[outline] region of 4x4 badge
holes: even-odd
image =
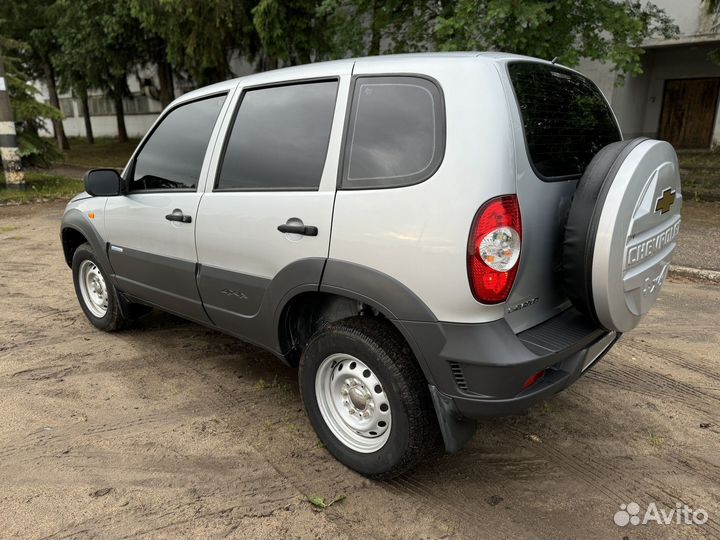
[[[663,214],[667,213],[676,200],[676,192],[670,188],[664,190],[661,197],[657,199],[655,208],[655,212],[659,211]]]

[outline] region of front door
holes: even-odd
[[[197,258],[194,238],[198,207],[202,194],[201,179],[209,141],[226,96],[221,94],[179,105],[164,116],[140,148],[127,170],[128,195],[108,198],[105,215],[110,263],[121,291],[184,317],[206,322],[207,318],[201,304],[195,280]]]
[[[666,80],[665,86],[659,132],[659,138],[667,141],[677,148],[707,148],[711,147],[720,87],[720,78],[705,78],[701,79],[686,79]]]
[[[214,323],[225,331],[268,347],[275,299],[269,291],[283,289],[277,282],[287,278],[294,283],[319,284],[329,247],[344,105],[350,73],[341,86],[338,74],[306,82],[282,83],[243,89],[220,160],[214,185],[209,185],[200,205],[196,234],[199,260],[198,285],[205,309]]]

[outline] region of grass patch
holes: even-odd
[[[681,172],[683,196],[688,200],[705,201],[720,201],[720,150],[706,151],[684,151],[680,150],[678,155]]]
[[[138,145],[139,139],[131,139],[125,143],[120,143],[114,138],[96,138],[94,144],[90,144],[83,138],[70,138],[70,150],[64,152],[64,164],[76,166],[89,169],[91,168],[106,167],[121,168],[126,165],[132,153]]]
[[[664,438],[656,436],[650,436],[648,439],[648,443],[652,446],[658,448],[663,446],[665,441]]]
[[[72,178],[50,174],[41,173],[32,171],[25,173],[26,188],[22,190],[6,188],[4,175],[0,173],[0,205],[7,204],[18,204],[49,200],[68,199],[83,191],[83,185],[82,181]]]

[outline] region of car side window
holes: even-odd
[[[338,80],[333,80],[259,88],[247,90],[243,96],[226,145],[216,185],[216,190],[316,190],[319,186],[326,158],[337,95]]]
[[[153,131],[135,159],[132,176],[129,186],[129,191],[160,190],[196,190],[203,162],[212,131],[226,96],[219,95],[183,104],[170,111]]]
[[[342,187],[346,189],[394,187],[404,186],[422,182],[434,174],[443,158],[445,142],[445,114],[441,91],[435,83],[425,78],[406,76],[387,77],[360,77],[355,82],[346,137],[342,181]]]

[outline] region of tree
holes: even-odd
[[[324,57],[330,52],[327,33],[327,17],[322,13],[318,13],[319,3],[315,0],[261,0],[252,10],[252,21],[262,47],[262,52],[265,56],[265,67],[271,69],[278,68],[279,61],[291,65],[307,63]]]
[[[25,0],[20,2],[4,2],[0,14],[2,21],[2,32],[5,37],[25,43],[26,47],[22,48],[20,59],[28,75],[44,82],[47,88],[50,103],[55,109],[60,109],[58,92],[56,82],[56,69],[52,59],[52,54],[58,46],[54,29],[54,22],[50,16],[50,6],[54,0]],[[55,115],[52,120],[55,136],[57,140],[58,147],[63,150],[69,149],[69,143],[63,128],[62,117]]]
[[[641,72],[642,41],[655,36],[670,38],[677,34],[678,28],[662,9],[649,2],[645,3],[635,0],[556,0],[552,2],[537,0],[459,0],[450,16],[439,17],[434,39],[441,50],[489,49],[500,50],[549,59],[557,57],[562,64],[576,65],[581,58],[611,62],[621,73],[636,74]]]
[[[349,54],[356,56],[371,55],[378,55],[384,52],[404,52],[408,50],[427,50],[432,44],[427,25],[416,27],[417,21],[424,19],[432,12],[434,2],[426,2],[415,0],[323,0],[317,10],[318,15],[328,16],[328,34],[331,38],[333,57],[343,57]]]
[[[127,80],[128,75],[134,67],[144,59],[144,36],[138,21],[132,16],[128,0],[57,0],[53,11],[56,16],[57,33],[64,65],[77,66],[87,82],[86,88],[94,87],[106,91],[113,101],[117,124],[118,138],[122,143],[128,140],[124,114],[123,99],[129,95]]]
[[[429,50],[498,50],[549,59],[556,57],[565,65],[575,65],[582,57],[610,62],[622,73],[636,74],[641,71],[642,41],[655,36],[670,38],[679,31],[663,10],[651,3],[637,0],[418,0],[380,2],[376,0],[324,0],[319,11],[332,13],[332,18],[338,27],[334,34],[339,40],[335,51],[366,52],[372,54]],[[361,40],[359,51],[357,26],[364,27],[369,39]]]
[[[46,166],[59,157],[59,153],[55,148],[50,139],[40,136],[45,129],[44,119],[53,120],[62,120],[62,115],[59,110],[36,99],[38,91],[31,83],[30,77],[22,68],[22,51],[27,45],[13,40],[3,39],[0,43],[3,49],[6,70],[5,77],[14,119],[20,157],[24,164]]]
[[[144,31],[156,33],[164,41],[168,60],[176,69],[187,71],[197,85],[202,86],[227,79],[232,74],[229,64],[230,57],[233,53],[254,54],[254,34],[250,17],[251,5],[244,0],[130,0],[132,13],[140,22]]]

